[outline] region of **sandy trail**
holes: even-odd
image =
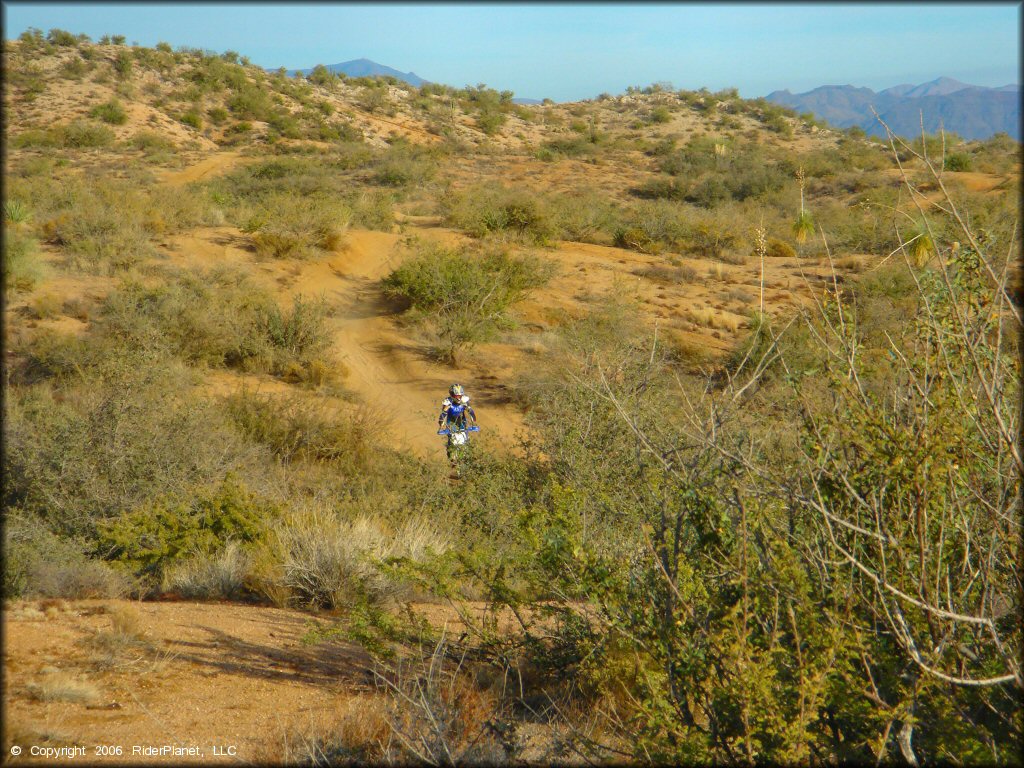
[[[399,234],[368,231],[350,231],[345,250],[333,259],[304,267],[285,291],[288,297],[298,294],[323,296],[334,311],[334,352],[349,370],[344,384],[357,393],[372,412],[379,414],[394,442],[410,449],[422,457],[443,457],[443,438],[436,436],[436,422],[442,398],[453,381],[466,385],[482,427],[479,439],[482,446],[511,446],[516,433],[524,428],[521,415],[504,403],[488,372],[471,366],[445,366],[430,358],[424,345],[414,342],[398,325],[399,306],[382,294],[379,281],[403,259]],[[427,237],[447,238],[453,234],[446,230],[425,231]]]
[[[189,183],[206,179],[228,171],[244,160],[240,152],[218,152],[207,157],[195,164],[180,170],[166,172],[161,179],[164,183],[170,186],[182,186]]]

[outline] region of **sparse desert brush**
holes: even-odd
[[[385,697],[374,694],[361,694],[348,699],[336,720],[318,727],[310,727],[297,731],[291,731],[265,744],[257,755],[257,761],[275,764],[348,765],[381,763],[396,757],[389,717],[389,702]]]
[[[435,175],[437,168],[437,162],[430,151],[403,143],[396,143],[389,147],[376,162],[370,178],[372,182],[383,186],[406,187],[421,185]]]
[[[697,276],[696,270],[686,266],[653,265],[649,265],[633,270],[633,274],[663,285],[675,285],[693,281]]]
[[[48,529],[41,519],[8,507],[4,535],[3,597],[44,597],[78,599],[83,598],[109,598],[123,596],[130,587],[130,582],[104,562],[88,558],[81,544],[58,536]]]
[[[650,201],[643,201],[629,209],[624,215],[622,224],[615,235],[615,243],[618,247],[629,248],[640,252],[655,254],[667,249],[672,250],[677,248],[686,231],[686,215],[683,208],[677,204],[664,200]]]
[[[454,192],[442,199],[442,209],[448,222],[476,237],[483,237],[491,234],[510,235],[535,244],[548,244],[558,234],[547,201],[532,190],[487,186],[473,187],[462,192]]]
[[[172,563],[163,573],[162,590],[180,595],[187,599],[235,599],[242,595],[250,578],[252,563],[252,554],[238,542],[228,541],[222,549],[214,552],[198,552],[186,558]]]
[[[208,271],[164,271],[165,280],[161,284],[149,285],[137,280],[128,280],[108,295],[100,308],[97,329],[102,336],[120,340],[135,349],[162,350],[192,363],[283,373],[294,362],[311,373],[310,366],[320,361],[329,343],[325,322],[326,308],[323,302],[295,296],[290,310],[282,309],[268,292],[235,270],[215,269]]]
[[[148,352],[104,345],[95,359],[74,369],[74,377],[37,386],[8,388],[5,403],[5,506],[45,517],[48,527],[61,535],[94,543],[98,524],[140,506],[153,497],[187,493],[196,486],[220,483],[227,472],[244,470],[255,488],[266,487],[270,469],[251,470],[261,465],[262,450],[242,438],[213,403],[194,394],[182,365]],[[88,341],[81,348],[91,350]]]
[[[525,297],[531,290],[544,284],[554,275],[554,265],[532,256],[512,256],[508,251],[498,248],[475,249],[471,248],[451,249],[435,245],[423,245],[416,254],[384,279],[383,285],[387,294],[408,300],[413,320],[426,320],[435,326],[442,343],[440,354],[449,360],[453,359],[458,349],[487,338],[506,320],[506,311],[511,305]]]
[[[338,250],[344,241],[344,236],[352,217],[352,211],[342,202],[325,197],[301,198],[289,194],[273,193],[259,200],[242,226],[243,231],[251,234],[257,255],[272,258],[311,258],[322,252]]]
[[[379,446],[377,442],[388,421],[387,417],[364,406],[345,414],[334,413],[319,400],[312,397],[259,395],[243,389],[227,398],[226,408],[233,421],[244,434],[271,449],[275,455],[286,461],[342,461],[355,466],[367,465]]]
[[[362,228],[387,232],[391,230],[395,222],[394,204],[391,194],[384,190],[367,190],[360,193],[349,201],[352,211],[352,225]]]
[[[559,238],[572,241],[602,244],[611,244],[621,215],[617,207],[604,195],[592,190],[585,190],[577,193],[552,196],[549,201],[552,211],[551,215]]]
[[[4,233],[3,273],[5,289],[10,292],[30,291],[47,275],[47,268],[40,258],[39,245],[35,238],[5,224]]]

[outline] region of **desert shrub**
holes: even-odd
[[[59,146],[75,149],[101,147],[109,146],[114,141],[114,134],[110,130],[103,126],[85,121],[76,120],[61,126],[54,128],[56,140]]]
[[[121,125],[127,122],[127,114],[119,100],[114,98],[93,108],[90,112],[90,116],[101,120],[106,123],[116,125]]]
[[[237,89],[227,100],[226,106],[237,118],[245,120],[258,120],[265,121],[274,112],[274,105],[268,92],[253,84],[247,83]]]
[[[46,267],[40,259],[38,243],[34,238],[5,223],[4,230],[3,276],[5,289],[9,291],[30,291],[46,275]]]
[[[55,28],[49,30],[46,37],[47,41],[57,46],[70,47],[77,47],[80,41],[76,35],[65,30]]]
[[[349,201],[352,211],[352,224],[361,228],[389,232],[395,223],[394,203],[391,194],[383,190],[368,190],[359,193]]]
[[[220,106],[215,106],[207,109],[207,116],[214,125],[221,125],[227,121],[229,114],[227,110]]]
[[[122,50],[117,53],[113,63],[114,70],[121,81],[131,78],[134,68],[133,57],[129,51]]]
[[[969,154],[962,152],[952,152],[945,156],[944,161],[944,169],[952,171],[971,171],[971,158]]]
[[[88,547],[73,540],[55,535],[37,518],[11,510],[5,515],[4,536],[3,595],[6,598],[27,597],[55,597],[72,599],[121,597],[129,590],[130,581],[101,561],[89,558],[85,551]]]
[[[619,247],[627,248],[646,253],[658,253],[667,248],[672,249],[677,248],[686,231],[686,217],[682,207],[669,201],[659,200],[651,202],[642,202],[625,212],[623,220],[615,234],[614,242]]]
[[[181,491],[257,461],[260,450],[244,442],[212,404],[191,394],[182,368],[157,357],[114,348],[97,361],[80,363],[74,379],[29,387],[12,387],[7,394],[5,420],[5,473],[4,504],[41,517],[49,528],[61,536],[81,536],[92,542],[98,521],[115,517],[157,494]]]
[[[475,118],[476,125],[482,132],[489,136],[497,134],[507,120],[507,115],[503,112],[493,109],[484,109],[479,112]]]
[[[95,65],[85,60],[85,58],[73,58],[65,61],[61,66],[59,71],[62,76],[68,79],[79,80]]]
[[[202,129],[203,125],[202,117],[195,109],[191,109],[182,114],[179,118],[180,122],[198,131]]]
[[[282,512],[276,504],[251,492],[236,476],[228,475],[218,487],[200,488],[187,494],[153,499],[102,525],[99,532],[99,546],[107,559],[122,565],[137,576],[148,577],[161,576],[164,570],[174,562],[203,554],[207,555],[221,551],[231,543],[253,545],[266,540],[270,526]]]
[[[442,201],[442,208],[447,222],[466,231],[474,237],[482,237],[492,234],[507,234],[532,243],[547,244],[557,234],[546,200],[531,191],[520,189],[489,186],[473,188],[446,196]]]
[[[343,415],[333,413],[322,402],[309,398],[260,395],[243,390],[227,398],[226,408],[234,423],[247,437],[267,447],[278,457],[285,461],[326,462],[341,462],[351,465],[365,465],[376,451],[380,434],[387,425],[387,419],[365,408],[357,409]]]
[[[236,541],[230,540],[223,548],[214,552],[201,552],[177,559],[165,569],[162,575],[162,589],[188,599],[208,600],[213,599],[237,599],[245,594],[252,566],[252,555]]]
[[[126,181],[99,179],[69,179],[48,191],[49,198],[41,201],[46,215],[41,215],[41,234],[46,241],[63,247],[69,256],[97,270],[127,268],[152,252],[151,238],[216,220],[217,213],[210,201],[197,192],[186,190],[172,190],[158,185],[146,190]]]
[[[561,239],[602,244],[609,244],[618,222],[620,214],[616,206],[608,200],[607,196],[591,190],[585,190],[571,194],[550,196],[548,202],[556,231]]]
[[[548,153],[552,160],[555,156],[578,157],[590,155],[596,151],[595,146],[587,137],[578,136],[548,140],[541,145],[539,152]]]
[[[792,259],[796,257],[796,251],[787,243],[781,240],[774,238],[770,238],[767,243],[765,256],[769,258]]]
[[[387,294],[408,300],[414,319],[427,320],[434,325],[442,343],[440,354],[452,360],[458,348],[470,345],[487,337],[507,321],[506,310],[531,290],[544,284],[552,275],[552,268],[535,257],[515,257],[500,249],[475,250],[470,248],[452,249],[434,245],[423,245],[414,256],[385,278],[383,285]]]
[[[327,197],[302,198],[280,193],[273,193],[260,198],[255,204],[241,228],[252,236],[257,255],[262,257],[283,258],[311,258],[325,251],[336,251],[341,245],[352,214],[350,209],[343,203]]]
[[[172,140],[157,132],[144,130],[136,133],[129,139],[129,145],[133,148],[144,151],[147,155],[166,152],[174,152],[177,148],[175,144]]]
[[[271,296],[244,276],[230,270],[166,273],[164,282],[154,285],[128,280],[109,295],[101,307],[97,326],[101,334],[136,349],[158,350],[163,353],[176,355],[191,363],[284,373],[295,365],[302,369],[317,363],[329,344],[324,322],[326,309],[322,303],[295,296],[291,311],[282,310]]]
[[[672,118],[671,113],[667,107],[660,105],[651,110],[648,120],[655,124],[662,124],[670,122]]]
[[[390,147],[378,160],[370,180],[379,185],[400,187],[420,185],[432,178],[436,171],[436,163],[428,151],[403,144],[397,144]]]

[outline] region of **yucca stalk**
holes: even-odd
[[[804,200],[804,190],[805,176],[802,166],[798,168],[796,175],[799,184],[800,192],[800,212],[793,226],[793,231],[796,241],[800,244],[805,243],[810,236],[813,235],[815,229],[813,220],[810,215],[805,209]]]

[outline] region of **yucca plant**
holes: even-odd
[[[797,242],[801,244],[805,243],[809,236],[813,235],[815,227],[813,220],[809,213],[805,211],[801,211],[793,225],[794,236]]]
[[[23,202],[19,200],[9,200],[4,202],[3,206],[4,216],[4,221],[6,224],[17,225],[23,224],[29,220],[31,215],[28,206]]]
[[[805,210],[804,201],[804,182],[805,178],[803,169],[801,165],[798,169],[796,174],[800,190],[800,212],[793,226],[793,231],[797,243],[802,244],[806,242],[809,236],[813,235],[814,231],[814,223],[809,213]]]
[[[908,254],[912,263],[918,267],[924,266],[936,252],[935,244],[926,221],[922,219],[916,223],[906,244]]]

